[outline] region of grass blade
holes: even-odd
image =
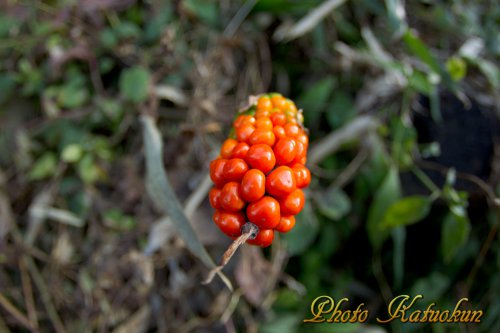
[[[143,132],[146,160],[146,185],[147,191],[154,203],[159,209],[168,214],[177,231],[185,243],[187,248],[209,268],[216,267],[215,263],[199,240],[183,210],[181,205],[177,198],[167,177],[162,158],[162,143],[160,134],[153,120],[150,116],[142,116]],[[218,274],[230,290],[232,290],[232,286],[228,279],[221,273]]]

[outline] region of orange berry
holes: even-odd
[[[262,110],[269,111],[272,109],[273,105],[270,98],[266,96],[262,96],[258,99],[257,104],[257,111]]]
[[[280,213],[285,216],[298,214],[303,208],[305,203],[305,197],[303,191],[298,188],[285,197],[280,199],[279,203],[280,207]]]
[[[286,99],[282,96],[278,95],[274,95],[271,99],[273,106],[281,110],[285,110],[285,109],[287,105]]]
[[[213,160],[210,164],[210,175],[211,179],[217,187],[222,187],[226,182],[225,178],[224,177],[224,167],[227,160],[222,158],[218,158],[220,159]]]
[[[280,139],[279,139],[274,148],[274,152],[276,159],[277,165],[284,165],[288,164],[294,160],[297,154],[297,150],[296,146],[297,144],[294,139],[289,138],[285,137]]]
[[[274,133],[277,140],[282,138],[286,136],[284,128],[281,126],[278,125],[273,128],[273,133]]]
[[[308,168],[303,165],[304,164],[297,163],[292,166],[292,169],[294,173],[296,181],[296,184],[297,188],[302,188],[306,187],[310,184],[311,178],[311,174]]]
[[[247,240],[247,243],[254,245],[256,245],[262,247],[267,247],[271,245],[274,239],[274,230],[270,229],[261,229],[254,240]]]
[[[237,211],[241,210],[245,206],[245,202],[242,198],[240,194],[240,184],[236,182],[230,182],[225,184],[221,191],[220,198],[220,203],[222,208],[229,211]]]
[[[234,159],[230,159],[226,162],[223,170],[224,174],[224,178],[228,181],[240,181],[248,170],[249,168],[247,164],[243,159],[239,158],[232,158]]]
[[[258,144],[251,146],[247,154],[245,159],[248,164],[253,168],[261,170],[265,174],[272,170],[276,163],[276,158],[272,149],[269,145],[265,144]]]
[[[273,123],[269,117],[265,117],[263,116],[256,119],[255,128],[256,126],[257,130],[271,131],[273,128]]]
[[[296,189],[296,181],[295,176],[293,171],[290,167],[286,166],[280,166],[275,169],[267,176],[266,181],[266,192],[275,197],[284,197]]]
[[[274,133],[270,130],[262,130],[258,129],[253,132],[248,141],[251,145],[258,144],[266,144],[272,147],[275,143],[275,137]]]
[[[282,112],[275,112],[270,115],[270,119],[272,122],[274,126],[284,126],[286,123],[286,117],[284,113]]]
[[[234,139],[230,138],[225,140],[221,148],[220,153],[221,157],[227,159],[231,157],[231,154],[234,148],[238,143],[238,141]]]
[[[260,228],[267,229],[272,229],[279,223],[280,219],[280,206],[277,200],[269,196],[265,196],[260,199],[249,204],[246,211],[249,220]]]
[[[254,125],[250,124],[243,124],[238,128],[236,130],[236,134],[238,141],[245,142],[247,142],[250,137],[255,130],[255,129]]]
[[[221,189],[214,187],[209,191],[209,199],[211,206],[215,209],[221,209],[220,201]]]
[[[263,172],[257,169],[251,169],[244,175],[240,185],[240,189],[241,195],[244,200],[248,202],[252,202],[257,200],[264,196],[266,188],[266,178]]]
[[[250,147],[247,143],[243,142],[239,142],[234,148],[231,155],[232,158],[239,158],[243,159],[245,158],[247,153],[250,148]]]
[[[285,233],[291,230],[295,225],[296,221],[295,216],[291,215],[289,216],[281,216],[279,224],[273,229],[275,230],[282,233]]]
[[[296,124],[289,122],[284,127],[286,135],[293,138],[297,136],[300,132],[300,129]]]
[[[243,212],[232,212],[217,210],[213,215],[213,220],[218,227],[224,233],[230,237],[237,237],[241,235],[241,228],[245,223],[245,217]]]

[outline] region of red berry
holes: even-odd
[[[271,245],[274,239],[274,231],[271,229],[261,229],[254,240],[247,240],[247,243],[263,247],[267,247]]]
[[[276,159],[277,165],[285,165],[290,163],[296,158],[297,152],[296,144],[295,140],[287,137],[279,139],[274,148],[274,152]]]
[[[263,172],[257,169],[251,169],[244,175],[240,185],[240,189],[241,195],[244,200],[248,202],[252,202],[257,200],[264,196],[265,192],[265,188],[266,178]]]
[[[231,157],[231,154],[234,148],[238,143],[239,142],[234,139],[228,138],[230,139],[225,140],[221,148],[220,153],[221,157],[227,159]]]
[[[276,163],[276,159],[272,149],[269,145],[263,144],[257,144],[252,146],[251,146],[247,154],[245,159],[249,165],[253,168],[258,169],[265,173],[271,171],[274,167]]]
[[[244,142],[248,142],[249,139],[255,130],[255,129],[254,125],[247,123],[245,123],[236,129],[236,134],[238,141]]]
[[[237,144],[232,151],[231,158],[239,158],[243,159],[245,158],[247,153],[250,148],[250,147],[247,143],[243,142],[241,142]]]
[[[284,113],[282,112],[275,112],[270,115],[270,118],[274,126],[284,126],[286,123],[286,117]]]
[[[275,230],[281,232],[281,233],[285,233],[291,230],[295,226],[296,220],[294,216],[292,215],[288,216],[282,216],[279,223],[275,228]]]
[[[282,197],[286,196],[290,193],[296,189],[296,181],[295,176],[293,171],[290,167],[286,166],[280,166],[272,171],[266,178],[266,192],[276,197]]]
[[[293,138],[294,137],[295,137],[300,134],[300,130],[299,126],[290,122],[284,126],[284,127],[286,135]]]
[[[299,189],[292,192],[287,196],[283,198],[279,201],[281,215],[287,216],[288,215],[295,215],[299,213],[303,209],[305,202],[305,197],[303,191]]]
[[[210,203],[213,208],[218,210],[222,208],[220,204],[220,201],[221,189],[214,187],[209,191],[209,199]]]
[[[265,196],[260,199],[256,201],[249,204],[246,211],[248,219],[255,224],[260,228],[267,229],[271,229],[275,227],[279,222],[280,218],[280,206],[277,200],[269,196]]]
[[[270,130],[264,130],[258,129],[253,132],[248,141],[251,145],[260,144],[266,144],[270,146],[273,146],[275,142],[275,137],[274,133]]]
[[[220,229],[223,232],[227,235],[231,237],[238,237],[241,233],[241,228],[245,222],[245,215],[241,212],[232,212],[217,210],[213,215],[213,219],[215,223]]]
[[[225,184],[221,191],[220,200],[221,207],[226,210],[231,211],[237,211],[241,210],[245,206],[245,202],[240,194],[240,184],[236,182],[230,182]]]
[[[297,188],[302,188],[307,187],[310,183],[311,179],[311,175],[309,169],[302,164],[298,163],[293,165],[292,169],[294,173],[296,181],[296,184]]]
[[[218,158],[220,159],[213,160],[210,164],[210,175],[211,179],[217,187],[222,187],[226,182],[225,178],[224,177],[224,167],[227,160],[222,158]]]
[[[240,181],[248,170],[249,169],[247,164],[243,159],[239,158],[234,158],[229,160],[225,163],[225,165],[223,170],[224,174],[224,178],[228,181]]]

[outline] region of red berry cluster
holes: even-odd
[[[248,221],[256,225],[259,231],[255,238],[247,240],[247,243],[264,247],[271,245],[275,231],[286,233],[295,226],[295,216],[303,209],[305,198],[302,189],[309,185],[311,178],[309,170],[305,167],[308,144],[308,137],[302,125],[302,116],[292,101],[279,94],[261,95],[254,105],[250,106],[248,110],[238,115],[233,124],[232,136],[223,143],[219,157],[210,163],[210,176],[215,185],[209,192],[210,203],[216,211],[213,216],[214,223],[227,235],[233,238],[240,236],[242,226]]]

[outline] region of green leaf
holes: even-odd
[[[184,8],[195,15],[203,22],[213,27],[216,27],[219,21],[218,10],[217,2],[209,0],[184,0],[183,3]]]
[[[120,209],[114,208],[104,212],[103,217],[106,224],[110,226],[121,230],[128,231],[134,228],[136,224],[135,217],[124,214]]]
[[[209,268],[215,268],[215,263],[201,243],[190,222],[186,216],[168,179],[163,163],[163,148],[161,136],[159,131],[153,120],[150,116],[142,116],[143,133],[143,137],[145,149],[146,169],[146,189],[148,194],[158,209],[169,215],[171,221],[176,228],[180,236],[184,241],[187,248]],[[231,291],[232,285],[222,272],[218,272],[218,274]]]
[[[446,67],[451,77],[454,81],[459,81],[465,77],[467,71],[467,67],[466,63],[462,58],[458,57],[450,57],[446,63]]]
[[[353,101],[346,93],[339,91],[334,94],[333,99],[328,109],[326,116],[328,122],[330,126],[334,129],[339,128],[350,120],[354,118],[356,114]]]
[[[304,109],[304,113],[306,124],[310,127],[314,127],[310,124],[316,124],[319,120],[320,114],[327,106],[328,101],[333,92],[335,85],[335,81],[332,77],[328,77],[316,83],[308,89],[299,97],[297,105]]]
[[[388,171],[380,187],[375,194],[373,201],[369,209],[367,225],[367,230],[370,241],[375,248],[380,248],[384,241],[388,235],[388,230],[383,227],[383,220],[387,210],[390,206],[400,198],[401,194],[401,188],[398,170],[396,166],[391,166]]]
[[[392,230],[392,238],[394,245],[393,261],[394,271],[394,288],[397,289],[401,288],[404,276],[404,266],[405,252],[406,230],[404,227],[399,227]]]
[[[145,101],[148,96],[150,85],[150,74],[148,70],[144,68],[140,67],[134,67],[124,70],[121,75],[119,82],[120,90],[121,94],[127,99],[133,102],[141,102]]]
[[[259,331],[259,332],[264,333],[280,333],[284,332],[295,333],[299,332],[298,327],[302,320],[303,320],[299,314],[292,314],[288,314],[282,315],[267,322],[263,324]]]
[[[337,188],[330,188],[323,192],[314,192],[314,198],[320,212],[327,217],[333,220],[338,220],[344,216],[350,211],[351,207],[351,203],[349,197],[341,189]]]
[[[7,101],[10,97],[14,89],[15,85],[15,76],[7,73],[6,74],[0,75],[0,105],[1,105]]]
[[[410,51],[422,61],[429,66],[431,70],[437,74],[441,72],[439,63],[422,40],[418,37],[411,31],[407,30],[403,35],[403,39]]]
[[[83,154],[83,150],[81,146],[78,144],[70,144],[66,146],[65,146],[62,152],[61,157],[64,162],[68,163],[72,163],[76,162],[81,158]]]
[[[31,169],[29,173],[29,180],[40,180],[48,177],[54,175],[56,169],[57,163],[57,159],[56,155],[52,152],[46,152],[37,160]]]
[[[100,167],[96,164],[92,155],[86,154],[78,163],[78,168],[79,176],[81,177],[82,181],[88,184],[92,184],[96,182],[102,175],[103,177],[103,172]]]
[[[442,239],[441,243],[442,247],[442,253],[445,261],[449,262],[453,259],[457,252],[466,242],[469,236],[470,230],[471,228],[469,219],[466,214],[460,215],[454,214],[451,212],[446,215],[443,222],[442,233]]]
[[[288,250],[290,255],[297,255],[306,251],[315,239],[319,229],[319,224],[316,216],[312,208],[311,203],[307,200],[303,210],[296,216],[296,224],[294,228],[283,236],[282,238],[286,241]]]
[[[407,24],[405,19],[404,6],[401,0],[385,0],[385,4],[387,8],[390,27],[395,30],[397,35],[407,29]]]
[[[395,227],[409,225],[419,221],[428,215],[432,204],[432,200],[425,196],[414,195],[416,196],[409,196],[401,199],[393,203],[387,210],[384,216],[382,224],[385,227]]]

